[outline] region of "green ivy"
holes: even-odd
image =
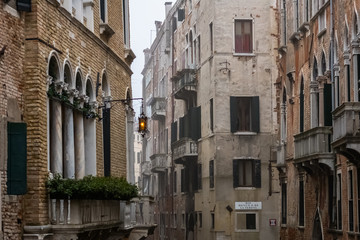
[[[56,199],[83,199],[106,200],[123,200],[127,201],[134,197],[138,197],[138,188],[134,185],[127,182],[124,178],[108,177],[101,177],[87,176],[80,180],[70,179],[64,179],[59,175],[55,175],[55,177],[47,181],[46,186],[51,198]]]

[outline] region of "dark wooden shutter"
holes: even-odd
[[[16,2],[16,6],[18,11],[31,12],[31,0],[17,0]]]
[[[238,123],[237,119],[238,113],[238,98],[236,97],[232,97],[231,95],[230,100],[230,114],[231,132],[233,133],[238,131]]]
[[[111,144],[110,135],[110,109],[106,108],[104,108],[103,115],[103,139],[104,159],[104,176],[110,176],[110,171],[111,167],[110,160],[111,159],[110,152],[110,142]]]
[[[173,143],[177,141],[177,123],[176,121],[172,123],[171,126],[171,143]]]
[[[190,119],[191,123],[190,136],[193,140],[199,140],[197,139],[201,138],[201,106],[197,107],[195,107],[190,109]]]
[[[183,21],[185,18],[185,9],[178,9],[178,21]]]
[[[190,132],[192,131],[191,126],[191,112],[190,112],[183,117],[184,119],[184,137],[191,137],[192,133]]]
[[[209,180],[210,185],[209,186],[210,188],[214,188],[214,160],[211,160],[209,164],[209,178],[210,182]]]
[[[332,113],[331,115],[332,109],[332,92],[331,94],[332,89],[331,84],[324,84],[324,126],[332,126]]]
[[[199,190],[202,189],[202,164],[198,164],[197,167],[197,177],[198,185],[197,189]]]
[[[254,96],[256,97],[252,97],[251,104],[251,120],[252,126],[251,131],[256,132],[260,132],[260,117],[259,100],[259,96]]]
[[[233,160],[233,187],[235,188],[239,187],[239,173],[238,171],[239,167],[238,163],[239,165],[239,160]]]
[[[8,148],[7,183],[7,193],[10,195],[24,195],[27,191],[27,153],[26,130],[26,123],[14,123],[8,122],[8,129],[7,127],[8,135]]]
[[[185,135],[185,121],[184,117],[180,117],[182,118],[179,118],[179,139],[183,138]]]
[[[254,176],[254,186],[257,188],[261,188],[261,160],[254,160],[254,173],[256,173],[252,176]]]

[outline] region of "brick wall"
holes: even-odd
[[[23,72],[23,65],[22,60],[24,56],[24,15],[18,13],[13,9],[6,5],[1,0],[0,5],[0,51],[4,48],[4,52],[0,54],[0,97],[1,101],[0,108],[0,160],[1,214],[1,223],[0,238],[12,239],[16,240],[21,238],[23,218],[23,214],[22,210],[23,200],[22,196],[11,196],[7,195],[7,188],[6,184],[7,178],[7,146],[6,142],[7,136],[7,121],[21,121],[21,116],[23,108],[23,90],[24,86],[22,82]],[[13,115],[14,112],[18,113],[21,109],[21,114]],[[10,104],[11,100],[14,104]]]
[[[45,182],[48,176],[47,135],[48,135],[47,120],[48,109],[47,102],[47,68],[50,54],[53,50],[58,55],[61,65],[67,57],[71,65],[71,70],[74,74],[76,66],[80,68],[84,76],[88,73],[92,80],[92,85],[95,92],[97,73],[101,73],[105,69],[110,86],[112,99],[125,99],[127,88],[131,93],[130,78],[132,73],[125,59],[122,23],[122,0],[108,0],[108,23],[115,30],[115,34],[105,43],[100,39],[99,30],[99,1],[94,1],[94,33],[91,32],[69,14],[65,9],[61,9],[55,0],[39,1],[33,0],[31,13],[24,13],[14,12],[17,17],[10,14],[4,10],[4,3],[0,1],[0,50],[7,44],[5,53],[0,59],[0,79],[1,83],[0,94],[1,101],[0,112],[3,123],[7,116],[7,99],[12,98],[16,99],[21,110],[28,128],[28,170],[28,192],[24,198],[2,195],[3,204],[2,209],[3,230],[6,239],[21,239],[22,225],[43,225],[48,224],[48,199],[46,193]],[[111,175],[126,177],[126,160],[125,107],[120,103],[116,103],[111,110]],[[96,122],[97,163],[97,175],[103,175],[103,157],[102,122]],[[2,174],[2,191],[6,193],[6,157],[3,153],[5,145],[0,147],[2,153],[0,155]],[[102,105],[101,86],[97,102]],[[5,136],[3,126],[0,130],[0,135]]]

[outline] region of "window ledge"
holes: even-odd
[[[234,132],[234,135],[245,136],[254,136],[258,134],[255,132]]]
[[[115,32],[109,25],[108,23],[100,23],[99,25],[100,29],[100,33],[101,35],[105,35],[109,37],[111,37]]]
[[[233,56],[238,57],[254,57],[257,56],[253,53],[233,53]]]
[[[318,34],[317,37],[319,38],[325,34],[327,29],[326,28],[322,29]]]
[[[281,224],[281,226],[280,224],[281,228],[286,228],[288,226],[285,224]]]
[[[338,234],[339,235],[343,235],[343,231],[339,229],[337,229],[329,228],[328,231],[330,233]]]
[[[236,187],[235,190],[254,190],[257,188],[253,187]]]
[[[305,230],[305,226],[298,226],[298,229],[301,230]]]

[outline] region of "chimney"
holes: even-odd
[[[168,13],[169,15],[170,10],[172,7],[172,2],[165,2],[165,18],[167,18]]]
[[[149,60],[150,56],[150,50],[151,49],[147,48],[143,50],[145,59],[145,66],[146,64]]]
[[[157,35],[161,27],[162,23],[161,21],[155,21],[156,29],[156,35]]]

